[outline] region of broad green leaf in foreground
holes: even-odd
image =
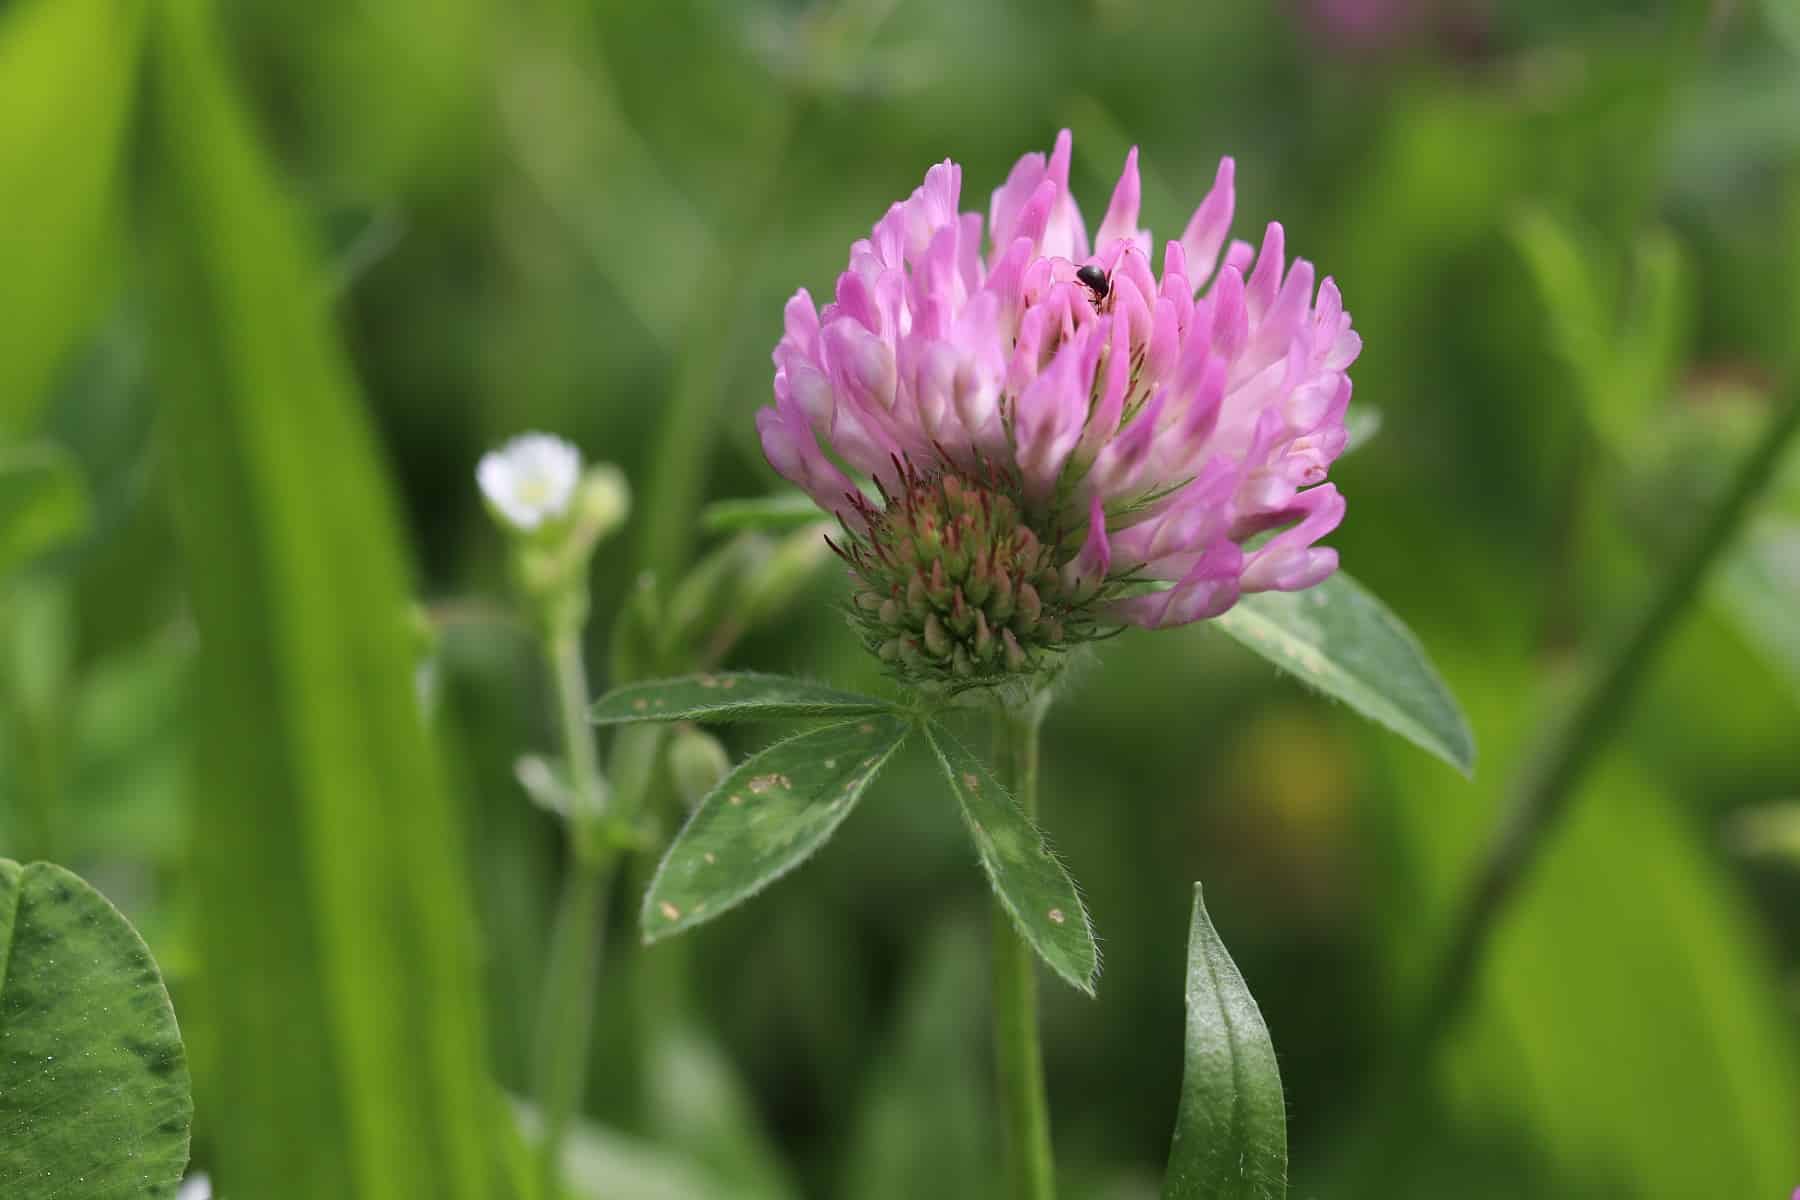
[[[777,743],[738,766],[702,801],[667,853],[645,897],[641,925],[647,943],[681,931],[713,917],[759,891],[802,862],[832,835],[881,767],[904,740],[911,726],[898,717],[873,713],[865,719],[826,726]]]
[[[590,717],[597,724],[679,720],[725,722],[769,718],[806,717],[846,717],[886,713],[894,707],[887,701],[790,678],[752,673],[705,674],[627,685],[602,696],[590,709]]]
[[[21,864],[0,858],[0,1194],[13,1200],[126,1200],[173,1195],[187,1161],[192,1103],[185,1053],[167,992],[146,946],[121,914],[76,875],[48,863]]]
[[[926,732],[972,833],[982,864],[996,892],[1024,938],[1061,977],[1086,994],[1093,995],[1099,968],[1099,956],[1090,921],[1075,884],[1039,832],[987,766],[940,726],[929,725]]]
[[[1214,624],[1236,641],[1305,682],[1470,774],[1475,762],[1475,743],[1463,713],[1413,635],[1381,602],[1341,570],[1317,586],[1298,593],[1268,592],[1245,596]]]
[[[40,554],[64,544],[85,532],[91,514],[87,486],[72,456],[54,444],[40,443],[26,446],[0,448],[0,577]]]
[[[1286,1110],[1277,1062],[1261,1012],[1208,918],[1199,885],[1195,886],[1190,935],[1186,997],[1187,1017],[1184,1080],[1162,1200],[1279,1200],[1287,1194]]]

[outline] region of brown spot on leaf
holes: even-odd
[[[671,921],[678,920],[681,915],[680,909],[668,901],[660,902],[659,908],[660,912],[666,919]]]
[[[636,711],[645,711],[648,706],[647,700],[640,698],[632,701],[632,708]]]
[[[791,790],[792,786],[791,780],[785,774],[772,773],[752,778],[748,784],[749,788],[753,793],[762,794],[776,787]]]
[[[962,781],[966,789],[971,792],[978,792],[980,788],[980,780],[973,772],[965,772],[962,777]]]
[[[1053,908],[1048,911],[1048,918],[1055,924],[1060,925],[1064,924],[1066,919],[1063,911],[1059,908]]]

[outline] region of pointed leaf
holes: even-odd
[[[886,713],[893,709],[891,702],[782,676],[747,673],[704,674],[628,685],[609,692],[591,706],[590,719],[601,725],[646,721],[709,721],[716,722],[795,717],[846,717]]]
[[[927,725],[927,733],[971,831],[984,869],[1019,931],[1050,967],[1077,989],[1092,996],[1099,969],[1099,956],[1088,914],[1076,886],[1039,831],[988,767],[941,726]]]
[[[740,764],[704,799],[668,851],[646,895],[641,920],[645,941],[654,941],[704,922],[763,889],[809,856],[831,836],[885,762],[903,742],[910,728],[904,720],[888,714],[872,714],[866,720],[830,725],[780,742]]]
[[[1465,716],[1414,636],[1380,601],[1341,570],[1313,588],[1297,593],[1268,592],[1245,596],[1215,624],[1236,641],[1324,693],[1338,700],[1471,775],[1476,747]]]
[[[1163,1200],[1279,1200],[1287,1194],[1286,1110],[1277,1062],[1263,1018],[1242,977],[1213,928],[1196,883],[1190,934],[1186,1003],[1187,1017],[1184,1079],[1168,1169],[1162,1193]]]
[[[168,994],[146,947],[124,917],[82,879],[51,863],[20,864],[0,858],[0,1194],[12,1200],[49,1200],[53,1197],[122,1200],[173,1194],[188,1159],[189,1129],[193,1110],[186,1057]]]

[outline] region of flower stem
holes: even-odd
[[[1419,1048],[1429,1048],[1451,1027],[1465,1003],[1481,959],[1502,914],[1520,886],[1559,818],[1565,813],[1588,766],[1616,728],[1640,679],[1696,594],[1710,568],[1727,549],[1800,428],[1800,381],[1789,381],[1786,395],[1756,444],[1743,458],[1724,496],[1692,534],[1659,587],[1565,712],[1551,727],[1521,774],[1509,809],[1494,832],[1474,880],[1467,892],[1438,974],[1429,1007],[1415,1035]]]
[[[543,1200],[555,1200],[562,1194],[561,1147],[568,1126],[585,1090],[604,917],[618,851],[603,834],[604,787],[598,756],[586,717],[589,695],[577,621],[551,635],[549,649],[571,786],[571,855],[553,931],[534,1056],[535,1089],[544,1124],[539,1164]]]
[[[997,897],[992,901],[993,1007],[998,1089],[1003,1121],[1006,1172],[1011,1200],[1054,1200],[1054,1185],[1049,1113],[1038,1027],[1034,952],[1015,929],[1011,918]],[[1002,707],[996,718],[999,766],[1020,807],[1031,820],[1036,818],[1040,729],[1048,698],[1040,697],[1018,707]]]

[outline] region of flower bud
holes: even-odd
[[[730,756],[717,738],[699,728],[683,727],[673,738],[668,752],[671,777],[682,802],[690,809],[696,806],[731,769]]]
[[[485,499],[497,521],[511,532],[530,535],[563,519],[569,512],[581,475],[581,453],[569,442],[548,434],[530,433],[515,438],[483,456],[477,468],[477,481]]]
[[[612,464],[597,464],[587,470],[580,482],[576,500],[578,520],[591,545],[603,540],[616,531],[628,517],[631,506],[631,492],[623,473]]]
[[[869,502],[859,509],[860,523],[846,522],[846,538],[837,551],[851,566],[854,598],[848,613],[869,647],[893,672],[912,685],[962,687],[997,684],[1017,675],[1046,668],[1046,652],[1080,643],[1098,632],[1098,611],[1092,587],[1079,595],[1064,583],[1063,564],[1074,559],[1080,546],[1046,539],[1026,526],[1004,479],[981,479],[950,471],[927,476],[908,469],[901,488],[886,495],[881,509]]]

